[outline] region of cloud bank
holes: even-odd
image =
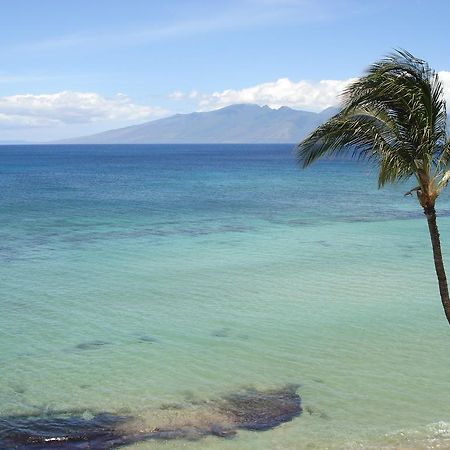
[[[154,108],[133,103],[130,98],[123,94],[117,94],[109,99],[93,92],[82,92],[64,91],[59,93],[37,95],[27,94],[0,97],[0,127],[5,128],[39,127],[56,126],[114,121],[135,122],[153,119],[164,115],[164,110],[160,108]]]
[[[355,79],[339,80],[323,80],[316,82],[303,80],[296,82],[292,81],[287,78],[282,78],[275,81],[260,84],[250,87],[238,90],[230,89],[214,92],[210,94],[204,94],[194,91],[185,94],[178,92],[172,94],[172,99],[182,99],[189,98],[198,100],[198,108],[203,111],[220,108],[233,104],[245,103],[249,103],[261,105],[267,105],[273,108],[278,108],[282,106],[287,106],[297,109],[304,109],[308,110],[319,111],[339,103],[339,95],[348,84]]]

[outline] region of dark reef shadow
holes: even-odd
[[[290,385],[281,389],[264,391],[260,391],[255,389],[248,389],[242,392],[230,394],[222,398],[222,404],[218,407],[225,413],[231,415],[236,428],[259,431],[268,430],[292,419],[300,414],[302,410],[300,397],[296,392],[298,385]]]

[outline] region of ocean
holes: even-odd
[[[101,413],[138,418],[144,432],[182,425],[197,430],[213,416],[218,400],[237,392],[274,390],[293,385],[301,398],[303,413],[267,431],[238,430],[234,436],[195,435],[131,442],[122,448],[156,449],[411,449],[450,448],[450,330],[441,307],[426,221],[415,198],[402,196],[412,185],[396,185],[377,190],[376,167],[348,160],[321,161],[304,171],[298,168],[291,145],[166,145],[56,146],[2,146],[0,152],[0,421],[12,428],[18,419],[77,415],[87,421]],[[450,270],[450,200],[446,191],[437,203],[443,252]],[[3,442],[0,425],[0,448],[13,448]]]

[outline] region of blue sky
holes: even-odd
[[[450,65],[447,33],[450,2],[433,0],[377,0],[239,0],[222,1],[66,0],[2,0],[0,20],[0,140],[48,140],[80,135],[146,121],[174,113],[212,109],[238,102],[252,102],[277,107],[285,104],[294,108],[318,111],[336,102],[336,95],[349,80],[362,74],[367,66],[395,48],[405,48],[430,63],[450,85]]]

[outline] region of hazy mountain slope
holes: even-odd
[[[134,126],[112,130],[97,134],[63,141],[59,142],[75,144],[90,143],[94,144],[129,143],[272,143],[295,143],[337,111],[332,107],[318,114],[311,112],[295,110],[287,107],[283,107],[277,110],[250,104],[242,104],[229,106],[215,111],[185,114],[180,114]]]

